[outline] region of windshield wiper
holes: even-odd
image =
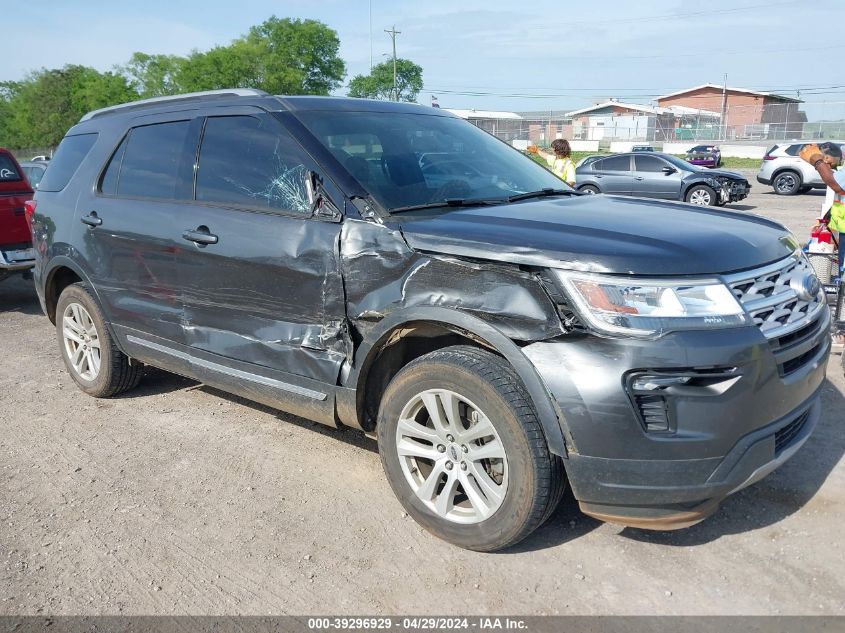
[[[561,189],[545,188],[541,190],[514,195],[507,198],[507,202],[514,202],[534,198],[562,195],[581,195],[580,193],[569,189]]]
[[[499,199],[471,199],[467,200],[458,198],[451,198],[445,200],[393,208],[389,210],[390,214],[426,209],[449,207],[467,207],[486,206],[505,203],[505,200]]]

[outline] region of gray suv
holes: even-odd
[[[702,520],[728,495],[760,479],[795,454],[816,426],[829,348],[829,312],[815,276],[788,230],[769,220],[681,204],[579,194],[520,152],[444,110],[390,102],[312,97],[278,97],[244,89],[133,103],[90,113],[66,134],[36,194],[32,228],[37,256],[34,278],[43,309],[56,328],[58,350],[78,387],[95,398],[115,397],[137,386],[148,364],[327,425],[352,427],[376,436],[386,476],[406,511],[431,532],[462,547],[490,552],[519,542],[551,515],[568,485],[583,512],[603,520],[652,529],[682,528]]]
[[[813,189],[824,189],[825,185],[814,168],[799,157],[799,152],[809,141],[792,141],[777,144],[771,147],[764,156],[757,177],[759,183],[772,186],[773,190],[780,195],[794,195],[808,192]],[[845,151],[845,141],[831,141],[842,145]]]

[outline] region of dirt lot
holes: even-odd
[[[41,314],[30,284],[17,280],[0,283],[0,614],[290,614],[433,613],[470,614],[845,614],[845,564],[841,538],[845,509],[845,385],[838,355],[832,358],[824,391],[825,415],[815,434],[795,457],[772,476],[727,500],[715,517],[682,532],[652,533],[603,524],[580,515],[569,497],[549,522],[514,551],[490,555],[466,552],[434,539],[404,515],[383,477],[374,442],[351,431],[332,431],[151,369],[139,389],[119,399],[98,401],[81,394],[63,370],[51,325]],[[739,209],[778,218],[803,237],[821,199],[819,194],[782,199],[755,183],[755,193]]]

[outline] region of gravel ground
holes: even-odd
[[[517,548],[497,555],[463,551],[431,537],[406,516],[383,477],[374,442],[353,431],[335,431],[258,406],[164,372],[150,370],[138,390],[114,400],[93,400],[78,390],[66,374],[59,357],[53,328],[41,313],[29,282],[9,279],[0,285],[0,560],[0,614],[361,614],[365,613],[532,614],[845,614],[845,563],[840,537],[845,511],[845,436],[845,382],[838,357],[832,357],[823,395],[825,414],[815,434],[793,459],[767,479],[729,498],[714,517],[685,531],[662,533],[625,529],[581,516],[570,496],[548,523]],[[782,199],[756,183],[753,195],[736,209],[778,218],[803,238],[821,200],[819,194]]]

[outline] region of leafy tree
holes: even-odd
[[[120,73],[127,77],[130,83],[138,93],[139,97],[146,98],[175,94],[180,91],[177,77],[185,62],[185,58],[173,55],[164,55],[160,54],[152,55],[141,52],[135,52],[127,64],[119,68]]]
[[[18,82],[12,90],[5,90],[10,95],[4,106],[10,115],[5,117],[3,142],[14,147],[45,147],[57,145],[68,129],[78,122],[79,118],[88,111],[116,103],[137,99],[137,94],[130,87],[125,77],[108,72],[100,73],[92,68],[76,65],[68,65],[60,69],[42,70],[31,73],[24,81]]]
[[[183,63],[176,75],[176,81],[182,92],[237,87],[252,87],[261,89],[273,94],[309,94],[326,95],[339,86],[345,75],[345,63],[338,56],[340,42],[336,32],[319,21],[272,17],[259,25],[253,26],[247,35],[233,41],[230,45],[217,47],[205,52],[194,52]]]
[[[393,61],[391,60],[375,65],[369,75],[357,75],[350,81],[348,95],[352,97],[360,97],[374,99],[388,100],[392,98],[394,85],[393,72]],[[396,84],[398,96],[396,100],[414,102],[423,85],[421,67],[407,59],[397,58],[396,63]]]

